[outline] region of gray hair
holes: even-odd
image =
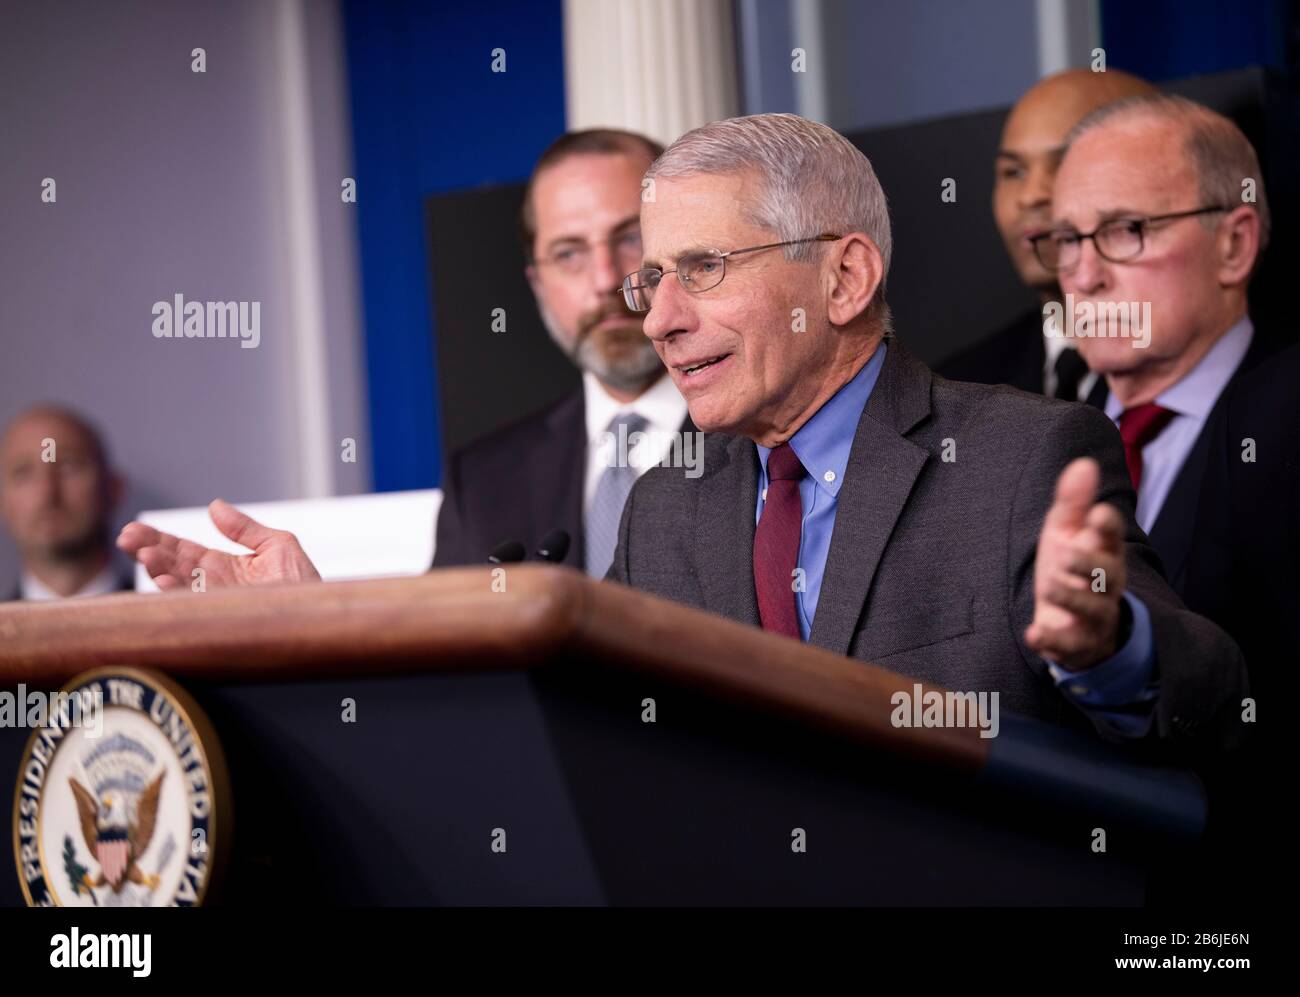
[[[873,314],[888,334],[893,326],[884,291],[893,248],[887,200],[869,160],[851,142],[829,127],[793,114],[757,114],[713,122],[680,136],[650,167],[645,178],[681,178],[704,174],[733,174],[754,170],[761,183],[756,199],[743,207],[749,222],[775,233],[779,241],[809,238],[823,233],[864,232],[877,246],[882,256],[882,280],[867,314]],[[810,243],[784,248],[787,260],[813,260],[819,246]]]
[[[1198,196],[1204,206],[1248,204],[1255,210],[1260,222],[1260,245],[1256,263],[1269,242],[1271,218],[1260,164],[1255,150],[1241,129],[1227,117],[1203,105],[1180,96],[1164,94],[1128,97],[1094,110],[1077,123],[1066,137],[1066,149],[1084,133],[1121,119],[1146,117],[1179,125],[1183,129],[1185,153],[1197,177]],[[1242,201],[1242,182],[1247,179],[1255,181],[1255,202]],[[1214,216],[1202,216],[1202,224],[1212,230],[1221,220]]]

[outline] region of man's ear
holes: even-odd
[[[525,268],[525,276],[535,296],[539,296],[538,275],[538,271],[535,263],[529,263]]]
[[[880,252],[873,240],[861,233],[850,233],[827,249],[828,279],[828,319],[834,325],[845,326],[866,311],[882,282],[883,274],[883,260]]]
[[[1242,204],[1228,213],[1216,234],[1216,248],[1219,257],[1218,276],[1220,283],[1225,286],[1233,286],[1244,283],[1249,279],[1260,250],[1262,230],[1260,217],[1255,208]]]

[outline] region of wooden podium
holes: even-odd
[[[234,856],[216,899],[220,903],[612,904],[1137,904],[1153,869],[1199,837],[1205,821],[1204,793],[1190,773],[1141,765],[1104,743],[1003,713],[997,738],[983,738],[976,728],[896,728],[891,695],[914,687],[913,679],[558,567],[521,565],[444,570],[411,579],[271,587],[0,606],[0,687],[53,688],[93,666],[126,665],[161,670],[182,683],[211,718],[227,756],[234,796]],[[0,769],[13,781],[28,729],[0,729]],[[8,872],[0,902],[21,903],[15,875]],[[1107,831],[1106,853],[1092,850],[1096,827]]]

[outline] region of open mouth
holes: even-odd
[[[709,358],[689,366],[678,367],[686,377],[691,377],[708,368],[724,360],[732,354],[724,354]]]

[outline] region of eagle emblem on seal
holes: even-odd
[[[93,880],[87,871],[74,886],[79,893],[83,888],[93,897],[94,889],[107,885],[117,894],[128,881],[153,890],[158,886],[159,877],[142,871],[136,864],[153,839],[164,775],[164,770],[132,801],[131,794],[120,788],[107,788],[98,798],[74,778],[68,780],[76,801],[83,841],[100,866],[100,874]]]

